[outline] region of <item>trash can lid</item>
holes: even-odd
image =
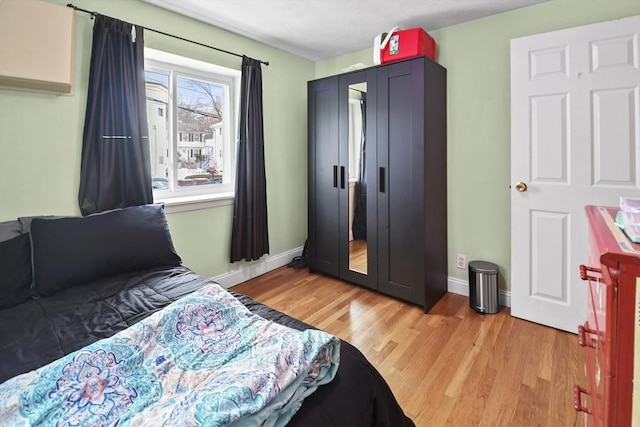
[[[468,265],[470,269],[476,272],[485,273],[498,273],[499,269],[497,265],[490,262],[482,261],[471,261]]]

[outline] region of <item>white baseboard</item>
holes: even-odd
[[[468,281],[463,280],[456,278],[448,277],[448,292],[455,293],[460,295],[469,296],[469,285]],[[499,302],[501,306],[511,307],[511,295],[510,291],[506,291],[501,289],[499,291]]]
[[[209,279],[216,282],[226,289],[264,274],[275,269],[286,265],[296,256],[302,255],[303,246],[276,255],[268,256],[256,261],[242,265],[239,269],[233,270]]]
[[[226,289],[264,274],[275,269],[286,265],[296,256],[301,255],[303,248],[302,246],[277,255],[269,256],[254,262],[245,264],[241,268],[210,278],[214,281],[218,283]],[[452,277],[448,277],[448,292],[466,296],[469,297],[469,285],[467,281]],[[511,307],[511,295],[510,291],[499,290],[499,301],[501,305]]]

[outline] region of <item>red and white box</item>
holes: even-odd
[[[425,56],[433,60],[436,60],[436,42],[428,33],[421,28],[414,28],[405,30],[393,29],[388,33],[382,42],[379,41],[381,37],[376,37],[374,44],[374,63],[381,64],[397,61],[419,56]],[[380,48],[376,49],[377,45]]]

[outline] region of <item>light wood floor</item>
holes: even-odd
[[[358,347],[386,379],[405,412],[419,426],[582,426],[585,420],[573,408],[572,388],[576,382],[585,385],[583,352],[574,335],[511,317],[508,308],[495,315],[481,315],[471,310],[466,297],[449,293],[426,315],[420,308],[320,274],[310,274],[307,269],[297,270],[284,267],[232,288],[259,301],[348,341]]]
[[[367,272],[367,242],[362,240],[353,240],[349,242],[349,269],[364,273],[365,275]]]

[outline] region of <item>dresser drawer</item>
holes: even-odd
[[[580,266],[580,276],[585,281],[588,288],[588,320],[578,328],[578,343],[585,348],[585,367],[589,384],[587,389],[582,389],[582,395],[589,393],[589,398],[584,397],[580,400],[590,403],[576,406],[576,408],[589,413],[587,425],[602,426],[607,426],[608,408],[606,398],[608,396],[614,374],[611,370],[608,329],[611,318],[609,318],[612,286],[607,285],[608,271],[602,272],[600,268],[585,266]]]
[[[603,397],[605,394],[607,376],[604,363],[604,354],[599,347],[599,342],[596,330],[591,327],[588,321],[578,328],[578,340],[580,345],[584,347],[585,351],[585,367],[588,384],[587,388],[576,387],[574,399],[576,409],[580,410],[590,415],[588,425],[593,425],[600,426],[604,425],[605,407]],[[588,398],[583,395],[587,394]]]
[[[593,254],[596,250],[593,246],[595,243],[591,241],[589,265],[580,265],[580,278],[585,281],[588,288],[588,320],[592,328],[596,329],[602,336],[606,333],[607,319],[607,285],[603,277],[602,270],[599,263],[594,258]]]

